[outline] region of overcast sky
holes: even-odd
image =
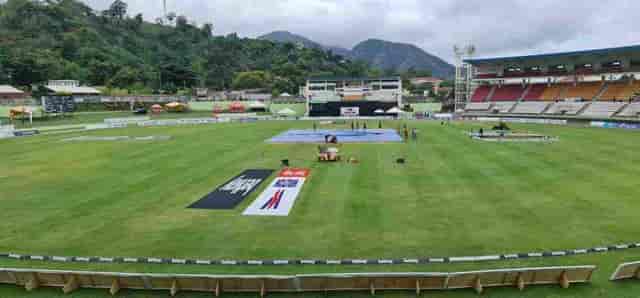
[[[243,37],[254,37],[277,30],[285,30],[302,35],[326,45],[334,45],[350,48],[359,42],[369,38],[377,38],[397,42],[412,43],[448,61],[453,62],[452,48],[454,44],[473,43],[477,48],[477,57],[529,54],[640,44],[640,0],[615,0],[611,1],[591,0],[398,0],[166,0],[169,11],[184,15],[198,23],[213,22],[216,35],[236,32]],[[125,0],[129,5],[129,14],[143,13],[144,18],[151,21],[162,14],[162,0]],[[96,9],[105,9],[113,0],[84,0]]]

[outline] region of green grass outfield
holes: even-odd
[[[553,144],[527,143],[488,143],[470,140],[463,132],[482,126],[470,123],[441,126],[439,122],[408,122],[420,130],[420,141],[406,144],[344,144],[342,150],[345,155],[358,157],[360,165],[314,163],[316,145],[270,145],[263,141],[290,128],[311,128],[311,122],[273,122],[177,127],[137,128],[0,140],[0,201],[3,219],[0,228],[0,251],[46,255],[115,256],[233,259],[302,258],[388,258],[454,256],[558,250],[640,241],[638,188],[640,139],[639,131],[552,126],[514,125],[516,129],[558,136],[560,141]],[[560,291],[555,287],[528,288],[523,294],[513,290],[488,289],[486,297],[637,297],[640,293],[640,283],[611,283],[606,280],[619,262],[640,260],[639,249],[606,254],[508,262],[411,266],[217,267],[117,264],[66,264],[0,260],[0,266],[119,271],[197,273],[286,273],[373,271],[446,271],[531,266],[591,264],[600,266],[593,284]],[[240,214],[262,189],[255,192],[233,211],[190,210],[185,207],[246,168],[277,168],[282,158],[289,158],[294,166],[309,167],[313,171],[289,217],[245,217]],[[60,140],[70,135],[171,135],[173,140],[162,142],[111,142],[67,143]],[[42,290],[29,295],[13,286],[1,286],[0,297],[54,297],[59,291]],[[425,293],[429,297],[475,297],[472,291]],[[107,291],[83,290],[66,297],[104,297]],[[130,297],[166,297],[167,293],[152,294],[129,291]],[[401,156],[409,162],[403,167],[392,162]],[[388,122],[384,125],[395,129],[401,122]]]

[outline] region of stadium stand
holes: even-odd
[[[532,84],[526,92],[526,93],[523,98],[524,101],[536,101],[541,99],[544,92],[545,92],[546,86],[545,84]]]
[[[329,274],[288,275],[201,275],[126,273],[75,271],[61,271],[53,270],[0,268],[0,284],[11,284],[22,286],[29,292],[42,287],[59,287],[67,295],[81,288],[107,289],[111,295],[116,295],[122,290],[127,289],[168,291],[172,297],[183,291],[209,292],[217,297],[224,293],[259,293],[260,298],[271,292],[319,292],[366,291],[375,296],[376,291],[395,290],[414,291],[419,297],[422,290],[439,290],[472,289],[481,294],[486,287],[513,287],[522,290],[527,286],[542,285],[559,285],[563,288],[568,288],[573,284],[590,282],[596,266],[568,266],[560,267],[525,268],[445,273],[361,273]]]
[[[515,114],[542,114],[547,108],[550,104],[549,102],[519,102],[513,110],[512,113]]]
[[[567,86],[568,85],[560,84],[557,84],[546,87],[543,93],[540,98],[541,99],[547,101],[555,101],[559,99],[562,97]]]
[[[488,99],[491,101],[518,101],[522,96],[526,88],[520,85],[505,85],[496,87],[494,94]]]
[[[480,112],[478,111],[484,112],[488,112],[490,109],[492,105],[492,103],[488,102],[476,102],[474,103],[470,103],[465,107],[465,111],[472,112]]]
[[[630,87],[628,82],[613,82],[607,84],[606,89],[603,93],[599,98],[600,100],[607,101],[618,100],[622,99],[622,96],[626,89]]]
[[[611,281],[614,281],[630,279],[635,279],[640,280],[640,262],[632,262],[620,264],[610,278]]]
[[[491,109],[492,112],[495,113],[502,113],[500,114],[508,113],[510,112],[516,103],[517,102],[496,102]]]
[[[627,105],[621,112],[617,114],[617,116],[622,117],[640,117],[640,102],[635,102]]]
[[[640,81],[634,81],[629,87],[624,89],[624,90],[620,95],[622,100],[627,100],[631,98],[636,95],[640,94]]]
[[[588,83],[579,83],[575,85],[569,84],[563,98],[558,99],[574,99],[593,100],[598,94],[602,88],[602,82],[590,82]]]
[[[590,103],[586,102],[557,102],[553,104],[549,108],[544,114],[557,115],[577,115]]]
[[[485,102],[490,93],[492,88],[491,86],[483,85],[477,88],[472,96],[471,101],[472,102]]]
[[[622,109],[627,104],[620,102],[593,102],[585,109],[581,116],[593,118],[607,118],[611,117]]]

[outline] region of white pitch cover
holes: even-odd
[[[242,215],[255,216],[288,216],[298,196],[309,173],[309,169],[297,169],[291,168],[282,170],[278,176],[267,189],[264,190],[253,203],[246,208]]]

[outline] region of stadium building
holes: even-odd
[[[470,72],[455,81],[464,91],[465,113],[484,114],[567,116],[582,118],[637,118],[640,104],[635,102],[640,94],[640,45],[602,49],[511,57],[475,59],[465,59],[462,67],[463,71]]]
[[[402,81],[400,77],[373,78],[319,78],[308,78],[306,84],[304,92],[307,103],[307,115],[314,117],[357,116],[370,116],[381,115],[396,107],[401,107],[402,103]]]
[[[11,86],[7,85],[0,85],[0,103],[7,102],[11,101],[10,100],[23,98],[27,95],[24,92]]]

